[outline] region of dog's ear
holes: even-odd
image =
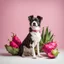
[[[44,17],[38,16],[37,17],[38,19],[41,23],[41,21],[43,18]]]
[[[33,15],[29,15],[31,16],[28,16],[28,20],[31,21],[33,20]]]

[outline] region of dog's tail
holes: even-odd
[[[18,55],[21,56],[22,56],[24,48],[23,50],[23,45],[22,43],[19,47],[19,50]]]

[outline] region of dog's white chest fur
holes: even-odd
[[[33,40],[35,45],[40,42],[41,38],[41,36],[40,32],[33,32],[29,33],[33,36],[31,36],[32,40],[32,42]]]

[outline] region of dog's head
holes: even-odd
[[[33,30],[40,30],[40,28],[41,20],[44,19],[40,16],[35,17],[32,15],[28,17],[28,19],[30,22],[30,26],[32,29]]]

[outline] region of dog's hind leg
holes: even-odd
[[[23,46],[22,44],[19,48],[19,50],[18,55],[21,56],[22,56],[23,52],[24,48],[23,50]]]

